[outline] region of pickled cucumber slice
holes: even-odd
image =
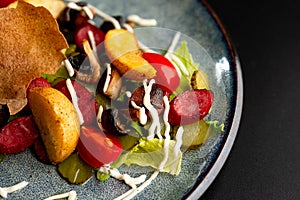
[[[68,157],[68,158],[58,165],[58,171],[62,177],[64,177],[69,183],[76,184],[81,184],[88,180],[92,175],[93,173],[93,168],[85,163],[85,162],[81,160],[77,153],[73,153],[72,155]]]
[[[194,149],[205,143],[208,138],[209,134],[209,126],[204,120],[200,120],[200,121],[190,124],[186,125],[183,125],[184,133],[183,131],[182,141],[182,145],[184,148],[193,149]]]
[[[191,85],[193,89],[205,89],[209,90],[210,86],[209,88],[209,81],[207,73],[202,70],[195,70],[192,75],[191,80]]]

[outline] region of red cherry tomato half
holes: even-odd
[[[113,136],[108,134],[104,134],[99,128],[93,127],[84,127],[84,125],[81,129],[80,139],[78,144],[77,147],[78,152],[81,158],[88,164],[93,167],[97,168],[102,166],[105,164],[109,164],[117,159],[120,155],[122,151],[122,146],[120,142]]]
[[[89,34],[88,36],[88,31],[92,31],[95,41],[96,45],[97,45],[104,41],[105,36],[104,32],[96,27],[89,23],[85,23],[85,24],[81,26],[81,27],[76,30],[75,35],[75,41],[78,46],[82,48],[84,48],[83,47],[82,43],[84,39],[88,39],[86,40],[90,41]]]
[[[162,55],[155,53],[143,53],[143,58],[146,60],[156,69],[157,73],[154,79],[155,79],[156,83],[163,87],[161,88],[170,92],[174,91],[179,85],[180,81],[180,78],[176,69],[172,63],[166,58]]]
[[[12,3],[16,1],[17,0],[0,0],[0,8],[6,7]]]
[[[33,80],[32,80],[27,88],[26,92],[27,94],[27,96],[30,90],[31,89],[37,87],[51,87],[51,84],[45,79],[41,77],[37,78]]]

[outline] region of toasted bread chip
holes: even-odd
[[[46,8],[50,11],[54,18],[57,18],[61,12],[62,11],[63,11],[66,6],[66,4],[61,0],[23,0],[26,2],[31,4],[35,6],[42,6]],[[11,8],[15,8],[17,5],[18,1],[15,1],[8,6]]]
[[[15,114],[21,110],[27,103],[26,94],[26,89],[30,82],[35,78],[40,77],[42,73],[50,74],[55,73],[60,66],[65,57],[60,50],[68,47],[66,40],[60,32],[56,21],[48,10],[43,7],[36,7],[20,0],[16,8],[6,8],[0,9],[0,39],[0,104],[7,104],[11,114]]]

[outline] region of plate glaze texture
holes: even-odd
[[[170,1],[152,0],[121,0],[101,1],[92,0],[86,1],[112,16],[121,15],[125,17],[131,14],[136,14],[145,18],[155,18],[159,24],[154,28],[137,28],[136,33],[139,40],[148,47],[160,50],[167,49],[175,33],[181,32],[180,40],[186,41],[195,62],[200,64],[200,68],[207,72],[215,99],[207,120],[214,120],[224,124],[224,133],[207,141],[204,145],[194,150],[184,152],[181,173],[177,176],[162,173],[143,191],[137,195],[134,199],[198,199],[206,190],[219,172],[229,153],[237,133],[242,107],[242,78],[238,59],[221,25],[209,8],[199,1],[195,0],[174,0]],[[114,199],[130,189],[127,185],[120,181],[111,178],[104,182],[97,181],[94,175],[85,185],[70,185],[58,175],[56,167],[38,162],[29,149],[22,153],[10,156],[0,164],[0,188],[23,181],[28,181],[29,185],[19,191],[9,194],[9,199],[43,199],[53,195],[75,190],[78,195],[78,199]],[[151,175],[153,169],[134,166],[128,167],[122,166],[119,170],[135,177],[141,174]]]

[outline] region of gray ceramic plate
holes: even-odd
[[[154,0],[149,1],[143,0],[118,0],[104,1],[90,0],[89,3],[111,15],[122,15],[137,14],[146,18],[155,18],[158,22],[158,29],[138,29],[137,34],[140,40],[150,47],[162,49],[167,47],[176,30],[183,34],[180,40],[187,40],[195,62],[200,63],[200,67],[208,73],[212,89],[215,95],[215,99],[212,110],[207,119],[216,120],[225,124],[225,133],[210,140],[199,149],[184,153],[181,173],[177,177],[162,173],[142,192],[136,196],[136,199],[180,199],[184,198],[197,199],[203,194],[217,175],[225,161],[234,142],[238,127],[242,108],[242,78],[238,58],[221,24],[214,13],[205,3],[194,0],[174,0],[170,1]],[[112,199],[119,196],[129,189],[125,184],[112,178],[101,184],[94,178],[82,186],[70,185],[58,175],[55,167],[42,164],[28,150],[22,153],[11,156],[0,164],[0,187],[12,185],[21,181],[28,181],[29,185],[23,189],[9,195],[9,199],[43,199],[52,195],[73,190],[77,191],[79,199]],[[149,173],[149,169],[129,168],[120,168],[134,176],[140,173]]]

